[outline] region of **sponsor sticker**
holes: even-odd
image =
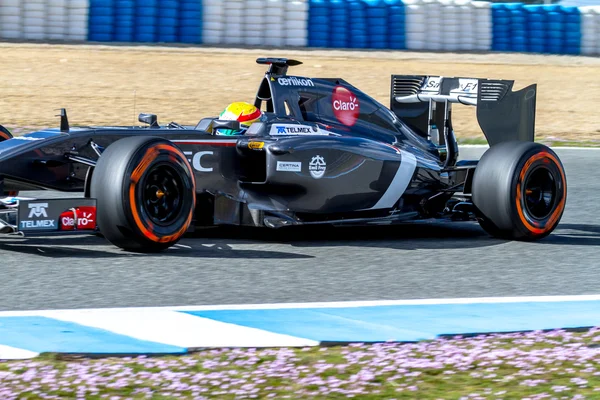
[[[20,199],[18,208],[18,228],[22,231],[56,231],[80,229],[93,230],[96,226],[96,200],[80,198],[72,199],[65,199],[29,200]],[[77,213],[74,215],[73,210]]]
[[[20,221],[20,228],[23,229],[54,229],[56,228],[55,221],[53,220],[23,220],[25,221]]]
[[[301,125],[295,124],[276,124],[271,126],[270,133],[268,133],[272,136],[281,135],[328,135],[329,132],[321,130],[314,126]]]
[[[29,211],[27,220],[20,221],[20,229],[56,229],[55,219],[48,219],[47,207],[48,209],[48,203],[29,203],[28,206]],[[45,219],[35,219],[37,218],[47,218]]]
[[[430,76],[432,77],[428,77],[424,84],[422,88],[422,91],[427,92],[438,92],[440,87],[441,77],[437,76]]]
[[[475,94],[477,93],[478,81],[477,79],[463,78],[459,78],[459,87],[456,89],[451,90],[451,93],[456,93]]]
[[[28,213],[28,218],[40,217],[44,217],[47,218],[48,216],[46,210],[48,207],[48,203],[31,203],[27,205],[30,210],[29,215]]]
[[[332,106],[335,117],[343,124],[347,126],[353,126],[359,118],[360,106],[358,99],[351,91],[344,87],[340,86],[336,86],[332,95]]]
[[[248,148],[256,150],[261,149],[264,147],[264,142],[255,141],[252,141],[248,142]]]
[[[278,171],[287,172],[301,172],[301,167],[302,163],[300,162],[278,161],[277,162],[276,170]]]
[[[75,215],[73,211],[74,210],[69,210],[62,213],[59,218],[60,230],[94,230],[96,226],[96,207],[91,206],[75,207]],[[77,227],[75,227],[75,216],[77,217]]]
[[[193,168],[197,171],[202,172],[210,172],[214,171],[212,167],[207,167],[203,164],[203,160],[201,159],[205,156],[211,156],[213,155],[213,151],[202,151],[194,154],[191,160]]]
[[[312,177],[316,179],[319,179],[323,177],[325,173],[326,169],[326,163],[323,156],[317,155],[313,157],[312,158],[309,164],[309,171]]]
[[[282,85],[283,86],[294,86],[313,87],[315,86],[313,81],[311,79],[292,77],[286,77],[284,78],[282,77],[277,79],[278,84]]]

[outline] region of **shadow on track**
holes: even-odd
[[[446,223],[434,222],[436,223],[415,223],[405,224],[355,227],[307,226],[288,227],[275,230],[264,228],[234,228],[222,227],[211,229],[201,230],[188,236],[206,242],[210,241],[216,243],[226,240],[244,244],[259,243],[287,244],[299,248],[326,247],[346,246],[382,248],[402,250],[430,249],[437,250],[452,248],[463,248],[467,249],[481,247],[492,246],[505,243],[501,240],[493,239],[482,230],[476,222],[462,222]]]
[[[0,240],[0,251],[8,251],[53,258],[115,258],[168,256],[192,258],[258,259],[309,259],[315,256],[289,252],[258,249],[235,249],[231,246],[237,244],[264,246],[271,244],[286,244],[296,248],[335,247],[339,246],[380,248],[406,250],[428,249],[432,250],[455,249],[466,249],[496,246],[507,242],[489,236],[475,222],[465,222],[445,223],[436,222],[378,226],[354,227],[311,226],[288,227],[277,230],[265,228],[217,227],[202,229],[187,235],[179,244],[164,252],[156,254],[142,254],[123,251],[113,246],[104,239],[95,236],[6,238]],[[536,243],[558,245],[600,245],[600,226],[580,224],[561,224],[552,235]]]
[[[47,237],[36,237],[0,240],[0,252],[5,251],[17,252],[26,255],[54,258],[119,258],[171,256],[175,257],[198,258],[251,259],[304,259],[313,258],[313,256],[287,252],[264,250],[237,250],[228,245],[220,243],[208,244],[202,243],[196,244],[192,247],[184,245],[177,245],[161,253],[151,254],[146,254],[123,251],[113,246],[109,242],[102,238],[90,236],[82,237],[57,238]],[[97,247],[109,247],[105,252]]]
[[[577,224],[561,223],[554,232],[539,243],[558,245],[596,246],[600,246],[600,225],[588,224]]]

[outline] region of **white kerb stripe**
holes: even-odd
[[[410,183],[416,168],[417,161],[415,156],[411,153],[402,150],[402,156],[400,165],[391,183],[386,191],[376,204],[371,209],[391,208],[401,197]]]
[[[11,360],[28,359],[38,357],[39,353],[9,346],[1,345],[0,343],[0,360]]]
[[[105,330],[137,339],[187,348],[220,347],[292,347],[317,346],[318,342],[311,340],[223,322],[175,311],[140,308],[136,309],[111,309],[52,311],[39,312],[41,316],[79,324]]]

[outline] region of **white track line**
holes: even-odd
[[[587,301],[600,301],[600,294],[588,295],[548,296],[498,297],[462,298],[434,299],[390,300],[362,301],[332,302],[297,303],[238,304],[232,305],[209,305],[187,306],[147,307],[134,307],[112,308],[67,310],[23,311],[0,311],[0,317],[15,316],[35,316],[46,315],[51,312],[56,313],[79,311],[87,312],[100,310],[112,313],[138,311],[150,312],[169,311],[201,311],[224,310],[250,310],[273,309],[320,308],[342,308],[384,306],[425,305],[466,304],[503,304],[529,302],[564,302]]]
[[[141,308],[135,309],[121,309],[117,311],[104,309],[87,310],[50,311],[40,312],[41,316],[106,330],[115,333],[141,340],[149,341],[187,348],[220,347],[294,347],[317,346],[319,342],[311,340],[218,321],[169,310],[156,310]]]
[[[11,360],[28,359],[37,357],[40,354],[35,352],[3,345],[0,344],[0,360]]]

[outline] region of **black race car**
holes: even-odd
[[[159,125],[154,114],[139,114],[140,126],[70,128],[65,109],[61,110],[60,128],[40,131],[13,138],[4,128],[1,135],[6,139],[0,143],[0,186],[4,196],[14,196],[16,192],[39,189],[84,193],[84,197],[52,199],[22,199],[15,204],[3,199],[3,234],[100,233],[113,244],[127,250],[149,252],[162,250],[172,245],[194,227],[228,224],[275,228],[307,224],[359,225],[416,221],[426,219],[477,220],[490,235],[507,239],[528,240],[543,238],[555,229],[564,211],[567,194],[565,172],[557,155],[550,148],[534,142],[536,84],[513,92],[513,81],[484,79],[394,75],[391,79],[391,105],[389,109],[342,79],[308,78],[287,75],[288,68],[302,63],[284,58],[261,58],[256,61],[269,66],[256,94],[255,105],[265,112],[262,121],[253,124],[243,136],[220,136],[213,133],[216,129],[240,129],[239,122],[205,118],[195,126]],[[451,121],[452,103],[476,106],[477,119],[490,147],[479,161],[458,161],[458,148]]]

